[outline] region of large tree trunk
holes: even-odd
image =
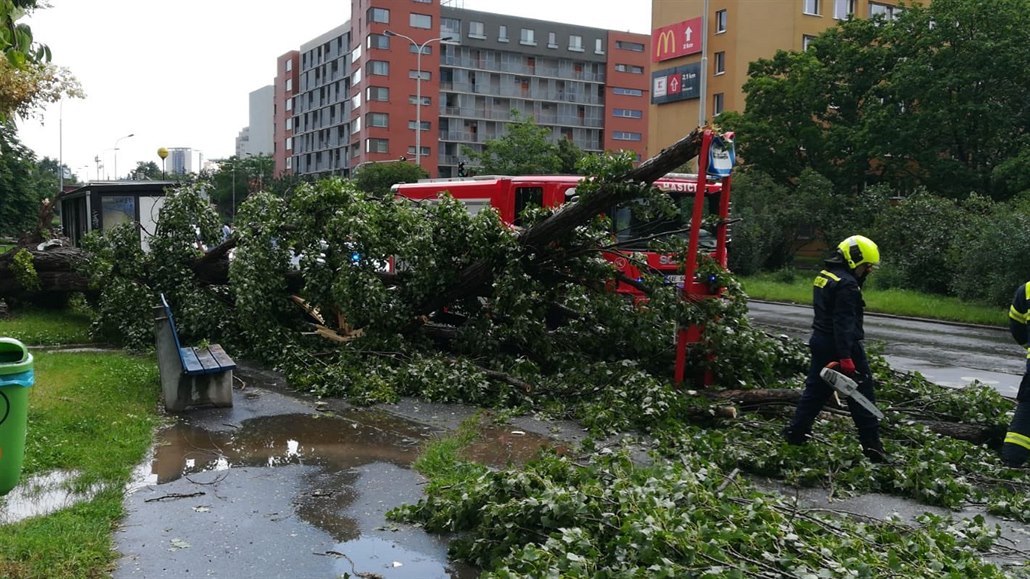
[[[29,296],[42,297],[79,292],[89,292],[88,278],[79,272],[77,267],[85,261],[85,256],[82,250],[72,247],[55,247],[43,250],[33,248],[19,247],[0,255],[0,298],[20,298]],[[30,291],[23,287],[15,273],[14,258],[20,250],[28,251],[33,260],[33,266],[37,274],[40,286],[37,290]]]

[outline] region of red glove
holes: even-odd
[[[856,372],[856,368],[854,363],[851,358],[844,358],[839,361],[840,371],[849,376],[854,376]]]

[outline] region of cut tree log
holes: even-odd
[[[795,405],[800,400],[802,389],[756,389],[754,390],[739,390],[705,391],[705,396],[721,401],[728,401],[738,406],[741,410],[754,411],[765,407],[785,405]],[[1005,435],[1005,428],[945,421],[924,419],[917,416],[910,416],[906,419],[916,424],[920,424],[940,435],[977,444],[984,444],[993,448],[999,448]]]
[[[78,271],[79,266],[85,263],[85,254],[78,248],[61,246],[42,250],[26,247],[18,247],[0,255],[0,298],[17,298],[36,293],[49,294],[66,294],[78,292],[89,292],[88,278]],[[23,287],[15,273],[14,258],[20,250],[25,250],[32,256],[33,266],[36,271],[40,286],[37,290],[30,291]]]

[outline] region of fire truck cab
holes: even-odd
[[[478,176],[468,178],[446,179],[425,179],[415,183],[393,185],[392,190],[396,196],[418,201],[435,201],[442,193],[447,192],[465,205],[470,214],[474,215],[486,207],[493,207],[505,223],[521,225],[519,216],[530,205],[548,208],[562,205],[574,195],[580,177],[573,176]]]

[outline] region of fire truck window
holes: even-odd
[[[680,213],[672,217],[655,216],[638,202],[621,206],[609,213],[612,217],[612,226],[620,249],[624,250],[643,251],[648,249],[652,241],[668,239],[672,237],[689,238],[691,214],[684,206],[689,199],[685,198],[679,203]],[[714,249],[714,238],[706,231],[702,229],[699,234],[701,249]]]
[[[521,213],[531,204],[539,207],[543,206],[543,187],[521,187],[516,189],[515,196],[515,214],[514,225],[522,225]]]

